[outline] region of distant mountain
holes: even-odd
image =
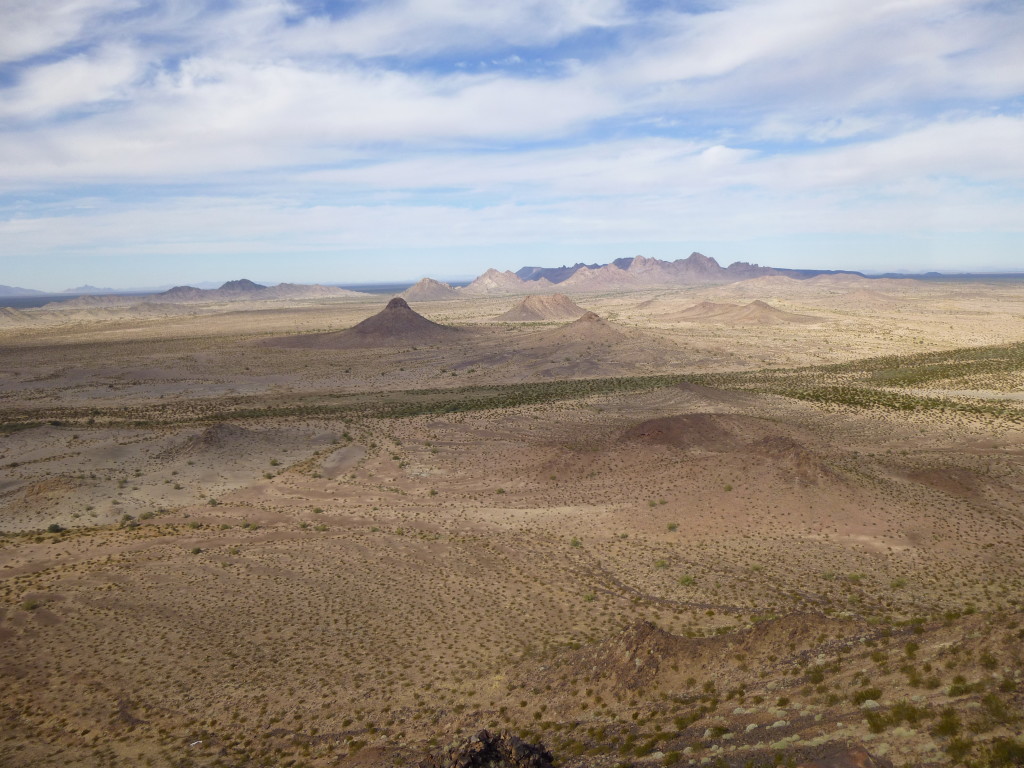
[[[639,256],[617,260],[610,264],[595,268],[585,267],[577,270],[558,286],[564,290],[597,290],[672,285],[715,284],[734,282],[752,278],[780,274],[774,269],[738,261],[723,269],[715,259],[694,252],[689,257],[672,262]]]
[[[265,290],[267,286],[259,284],[247,279],[239,279],[226,282],[217,289],[222,292],[252,292]]]
[[[542,277],[534,280],[526,281],[520,278],[517,274],[510,271],[502,272],[492,268],[488,270],[469,284],[459,290],[467,294],[480,295],[507,293],[528,293],[544,291],[552,287],[552,282]]]
[[[270,287],[259,284],[247,279],[231,280],[214,289],[204,289],[191,286],[177,286],[164,292],[145,298],[147,302],[161,302],[184,303],[257,300],[304,299],[356,296],[364,296],[365,294],[332,286],[283,283]]]
[[[4,285],[0,285],[0,297],[16,297],[39,296],[47,295],[46,292],[33,289],[29,289]]]
[[[66,289],[61,293],[70,294],[77,294],[81,295],[94,294],[113,294],[119,292],[112,288],[102,288],[86,284],[75,288]]]
[[[724,268],[716,260],[694,251],[687,258],[669,261],[641,256],[619,258],[606,265],[578,263],[570,267],[566,266],[554,268],[524,267],[513,274],[528,284],[522,287],[529,290],[529,283],[545,281],[558,286],[560,290],[575,291],[608,290],[662,286],[730,283],[767,276],[784,276],[803,280],[821,274],[848,274],[857,275],[861,273],[832,270],[799,270],[765,267],[745,262],[735,262]],[[510,274],[490,270],[488,274]]]
[[[398,295],[409,301],[434,301],[458,298],[458,290],[447,283],[438,281],[431,278],[424,278]]]
[[[525,281],[531,281],[543,278],[555,284],[559,283],[569,278],[577,271],[584,268],[592,269],[596,269],[602,265],[596,264],[587,265],[580,262],[572,266],[563,266],[554,268],[534,267],[529,266],[523,267],[515,272],[518,277]]]
[[[208,303],[297,299],[310,299],[367,296],[361,293],[332,286],[283,283],[270,287],[259,284],[247,279],[240,279],[227,282],[216,288],[206,289],[188,285],[176,286],[162,292],[148,295],[102,295],[88,294],[47,306],[51,308],[70,309],[78,307]]]

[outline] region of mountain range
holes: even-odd
[[[668,261],[640,255],[616,259],[608,264],[584,263],[554,267],[524,266],[515,272],[489,269],[467,285],[459,288],[427,277],[400,294],[408,300],[425,301],[449,299],[462,295],[513,294],[548,293],[557,285],[559,291],[572,292],[706,284],[727,284],[760,277],[774,276],[803,280],[824,275],[868,276],[856,271],[776,268],[738,261],[723,267],[713,258],[694,251],[687,258]],[[128,297],[125,292],[85,285],[63,292],[85,294],[72,301],[93,307],[101,297],[106,303],[165,302],[183,303],[256,299],[310,298],[362,295],[358,292],[332,286],[283,283],[270,287],[244,279],[231,281],[215,287],[178,286],[140,298],[141,290]],[[870,279],[884,278],[940,280],[1022,279],[1024,273],[969,273],[947,274],[930,272],[925,274],[888,273],[884,275],[871,275]],[[43,291],[0,284],[0,297],[28,297],[54,295]],[[198,283],[203,286],[216,284]]]

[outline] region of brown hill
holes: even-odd
[[[467,294],[478,295],[509,293],[534,293],[546,291],[552,287],[552,283],[544,278],[533,281],[525,281],[511,271],[502,272],[492,268],[488,270],[468,285],[459,290]]]
[[[460,339],[467,335],[468,331],[434,323],[411,309],[404,299],[395,296],[382,311],[343,331],[274,338],[263,342],[270,346],[293,348],[342,349],[370,348],[416,344],[438,344]]]
[[[643,443],[669,446],[686,451],[705,453],[734,453],[750,457],[802,486],[817,485],[824,481],[840,480],[840,476],[816,453],[810,450],[793,436],[807,439],[807,435],[779,427],[775,422],[740,414],[699,412],[652,419],[635,425],[624,432],[619,440],[624,443]]]
[[[747,447],[757,441],[779,436],[779,429],[771,422],[751,416],[721,413],[688,413],[643,421],[626,430],[622,436],[622,440],[668,445],[685,450],[701,450],[715,452],[730,452]]]
[[[574,320],[586,314],[586,310],[582,309],[564,294],[554,294],[541,296],[531,296],[524,299],[509,311],[497,316],[495,320],[516,321],[551,321]]]
[[[453,299],[459,297],[459,292],[447,283],[438,281],[431,278],[424,278],[398,295],[408,301],[435,301]]]
[[[687,319],[702,320],[720,316],[727,313],[740,309],[741,305],[723,303],[719,303],[708,301],[702,301],[700,303],[674,313],[670,313],[663,316],[666,319],[676,319],[683,320]]]
[[[592,291],[631,288],[637,287],[638,283],[635,277],[625,270],[614,264],[608,264],[595,269],[583,268],[577,271],[569,278],[559,284],[559,288],[569,291]]]
[[[558,344],[574,344],[582,342],[588,343],[609,344],[618,343],[626,340],[627,336],[624,332],[593,312],[587,312],[578,319],[568,324],[548,331],[540,337],[544,342]]]

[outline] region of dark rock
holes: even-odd
[[[507,732],[492,734],[488,730],[483,730],[453,746],[420,762],[419,768],[553,768],[553,756],[541,745],[532,745]]]

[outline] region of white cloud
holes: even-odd
[[[32,252],[141,248],[141,252],[257,250],[295,243],[298,251],[342,248],[585,240],[793,235],[798,232],[988,227],[1018,232],[1013,204],[1024,194],[1024,123],[1018,103],[1024,92],[1024,4],[948,0],[721,0],[710,12],[640,11],[626,0],[385,0],[350,4],[347,16],[305,15],[303,3],[286,0],[221,4],[199,0],[138,4],[125,0],[8,1],[0,9],[0,58],[15,62],[0,91],[0,191],[70,200],[77,184],[107,185],[91,208],[57,216],[32,205],[0,227],[0,246]],[[167,201],[161,184],[194,184],[191,195]],[[112,204],[126,181],[143,198],[135,205]]]
[[[14,62],[33,56],[47,53],[66,44],[80,39],[90,26],[99,23],[99,19],[106,14],[128,11],[139,6],[138,0],[45,0],[5,0],[0,9],[0,62]]]
[[[111,99],[123,99],[129,97],[131,84],[142,74],[144,63],[133,49],[118,45],[108,45],[91,52],[78,54],[28,70],[16,86],[7,90],[4,100],[0,102],[0,116],[11,118],[38,119],[67,109],[80,107]]]
[[[423,55],[454,51],[486,50],[496,45],[531,46],[553,43],[589,28],[616,26],[625,22],[627,18],[622,0],[521,0],[517,2],[502,0],[392,0],[366,5],[365,9],[340,19],[314,17],[280,34],[279,43],[290,52],[345,53],[366,57]]]
[[[344,160],[365,153],[364,147],[385,142],[418,146],[455,142],[530,139],[559,136],[617,109],[613,98],[585,79],[546,80],[463,74],[437,77],[351,67],[333,70],[310,70],[288,63],[251,66],[228,60],[197,58],[183,62],[178,72],[164,75],[134,103],[122,110],[98,113],[74,122],[9,132],[0,144],[0,166],[8,183],[49,183],[62,180],[136,178],[153,174],[162,179],[230,171]],[[59,102],[61,91],[50,90],[51,105]]]

